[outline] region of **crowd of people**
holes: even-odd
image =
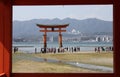
[[[110,47],[95,47],[95,52],[96,52],[107,51],[105,52],[113,51],[113,46],[108,46]]]
[[[60,47],[62,48],[41,48],[40,52],[41,50],[41,53],[63,53],[68,51],[69,52],[75,52],[80,51],[80,47],[72,47],[68,48],[70,47],[64,47],[66,48]]]
[[[51,48],[40,48],[40,50],[36,48],[34,49],[35,53],[58,53],[71,52],[71,53],[76,52],[80,52],[81,51],[80,47],[65,47],[57,48],[53,47]],[[108,46],[110,47],[94,47],[96,48],[92,50],[96,52],[107,51],[105,52],[113,51],[113,46]],[[18,50],[18,47],[14,47],[14,52],[15,54]]]

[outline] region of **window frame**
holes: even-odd
[[[120,72],[119,74],[120,68],[119,64],[120,60],[120,48],[119,50],[120,45],[119,43],[120,35],[119,37],[120,32],[119,27],[120,23],[120,16],[119,12],[120,4],[120,0],[0,0],[0,77],[38,77],[42,76],[47,77],[51,76],[52,77],[84,77],[120,77]],[[31,6],[36,5],[42,5],[40,6],[47,5],[89,5],[87,4],[91,5],[95,4],[99,5],[104,4],[106,5],[113,4],[113,33],[114,43],[113,41],[114,49],[114,73],[12,73],[12,41],[12,6],[16,6],[18,5],[22,6],[29,5]],[[2,74],[3,73],[5,74]]]

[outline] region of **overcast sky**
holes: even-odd
[[[45,18],[50,19],[58,18],[63,19],[68,17],[70,18],[81,19],[79,20],[90,18],[96,18],[104,20],[111,21],[113,20],[113,6],[111,5],[63,5],[59,6],[61,5],[57,5],[55,6],[13,6],[13,20],[22,20],[20,21],[35,19],[47,19]]]

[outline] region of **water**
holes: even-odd
[[[113,46],[113,43],[111,42],[63,42],[63,47],[69,47],[67,48],[76,47],[80,47],[80,50],[83,51],[94,51],[94,48],[99,46],[99,47],[103,46],[101,47],[106,47]],[[34,53],[35,49],[36,48],[37,48],[37,52],[40,51],[41,48],[43,48],[43,43],[35,42],[14,42],[13,44],[13,48],[14,46],[18,46],[20,52],[21,51],[28,53]],[[59,46],[58,42],[48,42],[47,45],[48,48],[58,48]]]

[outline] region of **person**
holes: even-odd
[[[43,48],[41,48],[41,53],[43,53]]]
[[[80,51],[80,47],[79,48],[78,46],[77,51]]]
[[[72,54],[73,52],[73,47],[71,48],[72,50]]]
[[[76,52],[76,47],[74,47],[74,52]]]
[[[46,48],[41,48],[41,52],[44,53],[46,53]]]
[[[46,48],[44,48],[44,53],[46,53]]]
[[[56,48],[54,48],[54,55],[56,52]]]
[[[102,51],[105,51],[104,47],[101,47]]]
[[[18,47],[14,47],[14,52],[15,54],[18,50]]]
[[[35,48],[35,55],[37,52],[37,48]]]
[[[100,54],[100,47],[98,47],[98,51]]]
[[[60,49],[58,47],[58,53],[60,53]]]
[[[112,52],[114,50],[112,46]]]
[[[106,46],[106,52],[110,51],[109,50],[108,46],[107,48]]]
[[[95,52],[97,52],[97,48],[95,46]]]

